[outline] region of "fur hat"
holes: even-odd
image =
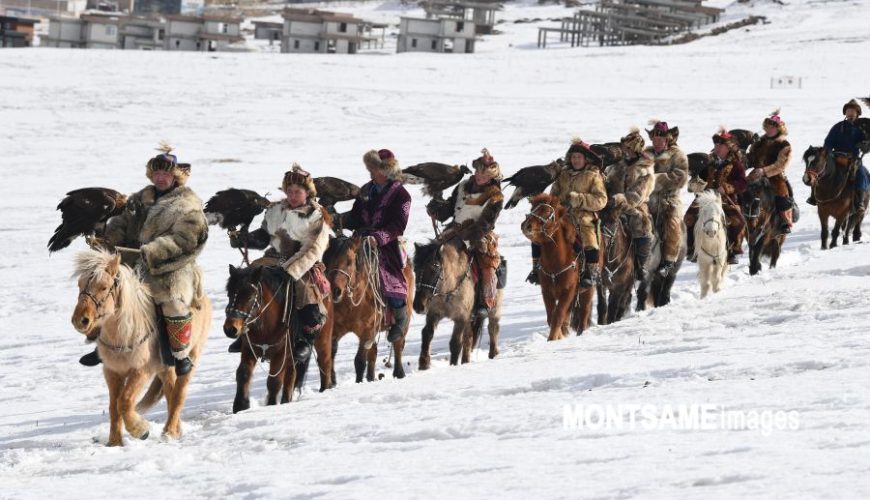
[[[285,172],[281,187],[282,191],[286,191],[289,186],[294,185],[298,185],[306,189],[309,197],[317,197],[317,192],[314,181],[309,172],[302,169],[300,165],[294,163],[290,171]]]
[[[633,152],[638,154],[642,152],[645,146],[645,142],[638,128],[633,127],[628,134],[620,139],[621,145]]]
[[[149,160],[146,165],[146,177],[153,182],[153,173],[158,170],[172,172],[176,185],[181,186],[185,185],[190,175],[191,171],[190,164],[178,164],[176,155],[172,154],[173,147],[164,141],[161,141],[160,146],[156,149],[161,153]]]
[[[482,171],[486,173],[496,180],[501,181],[503,177],[498,163],[489,152],[487,148],[481,149],[481,156],[472,162],[472,166],[476,172],[478,171]]]
[[[591,150],[590,146],[579,138],[574,138],[571,145],[567,151],[565,157],[565,161],[568,166],[572,168],[571,157],[573,153],[581,153],[587,160],[587,162],[593,164],[599,168],[603,168],[603,159]]]
[[[787,130],[785,122],[782,119],[780,115],[780,109],[778,108],[765,118],[763,122],[762,127],[773,126],[777,127],[779,131],[780,135],[787,135]]]
[[[845,116],[847,109],[852,108],[856,110],[857,116],[861,116],[862,112],[861,106],[855,99],[851,99],[850,101],[844,104],[842,112]]]
[[[730,150],[735,150],[739,149],[739,144],[735,136],[728,131],[725,127],[720,127],[718,132],[712,136],[712,140],[715,145],[720,144],[724,144],[728,145]]]
[[[369,168],[382,171],[390,180],[401,180],[401,170],[398,161],[390,150],[385,149],[379,150],[371,150],[364,154],[363,159],[364,164]]]
[[[653,119],[648,122],[653,128],[646,131],[651,140],[653,137],[667,137],[669,146],[677,142],[679,135],[679,128],[677,127],[669,128],[668,123],[657,119]]]

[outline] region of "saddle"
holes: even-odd
[[[832,200],[840,196],[849,183],[854,183],[855,177],[857,170],[857,163],[851,155],[836,153],[828,156],[824,173],[818,177],[814,190],[815,195],[818,200],[823,202]]]

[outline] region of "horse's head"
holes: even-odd
[[[805,171],[802,180],[806,186],[813,186],[824,167],[826,159],[825,149],[819,147],[811,146],[803,153],[803,159],[805,166]]]
[[[258,266],[250,266],[246,268],[239,268],[229,265],[229,276],[226,287],[228,298],[228,304],[225,311],[226,317],[223,328],[225,335],[230,338],[237,338],[246,331],[250,320],[257,317],[263,301],[261,279],[263,268]]]
[[[80,253],[76,260],[76,275],[78,279],[79,296],[71,320],[77,331],[91,338],[97,328],[101,325],[104,318],[115,314],[120,302],[119,285],[121,278],[121,256],[94,250]]]
[[[565,214],[566,210],[561,205],[557,197],[545,194],[539,194],[531,202],[532,208],[521,225],[521,229],[524,235],[535,244],[543,244],[548,241],[552,241],[552,236],[560,227],[562,218]]]
[[[353,301],[353,289],[359,268],[358,263],[363,237],[358,235],[349,238],[341,237],[332,239],[323,259],[326,267],[333,295],[333,303],[338,304],[347,296]]]
[[[702,230],[707,237],[712,238],[716,236],[724,227],[724,219],[725,215],[722,206],[721,197],[718,192],[706,191],[698,195],[697,200],[699,207],[699,213],[698,217],[702,224]]]
[[[426,311],[432,298],[439,295],[448,295],[455,291],[464,273],[468,271],[468,259],[464,243],[460,240],[454,239],[445,243],[434,241],[424,245],[416,244],[413,264],[416,277],[416,287],[413,306],[416,313],[421,314]]]

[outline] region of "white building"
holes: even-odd
[[[137,17],[129,17],[122,25],[120,29],[119,46],[125,50],[164,50],[165,27],[162,21],[153,18]]]
[[[206,13],[200,16],[184,15],[172,15],[166,16],[167,21],[165,35],[165,50],[200,51],[225,51],[232,44],[245,41],[241,35],[240,24],[244,19],[233,14],[219,13]]]
[[[125,18],[123,16],[87,14],[79,17],[51,16],[49,22],[49,34],[40,38],[41,47],[73,48],[110,49],[119,48],[119,30]]]
[[[321,11],[313,9],[304,9],[288,8],[283,12],[284,22],[282,38],[282,53],[325,53],[356,54],[363,44],[373,41],[372,37],[365,35],[367,22],[349,14]]]
[[[473,22],[449,18],[429,19],[400,17],[400,32],[397,43],[397,52],[421,51],[428,52],[461,53],[473,53],[475,40],[475,26]]]

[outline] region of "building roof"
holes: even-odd
[[[0,22],[8,23],[9,22],[20,24],[34,25],[40,22],[40,20],[20,17],[6,16],[0,16]]]
[[[97,24],[118,25],[124,22],[124,18],[117,16],[86,15],[82,15],[80,18],[81,21],[89,23]]]
[[[166,15],[167,22],[168,21],[191,22],[196,23],[201,23],[203,19],[199,16],[179,14],[173,14],[171,15]]]
[[[283,23],[279,22],[267,21],[252,21],[252,22],[256,27],[275,28],[281,28],[283,27]]]
[[[464,8],[491,10],[503,10],[503,4],[496,2],[491,3],[475,2],[467,2],[451,0],[426,0],[425,4],[441,6],[456,6]]]
[[[214,21],[232,23],[240,23],[244,21],[244,17],[241,16],[237,13],[233,12],[204,12],[202,18],[206,21]]]
[[[358,23],[365,23],[364,19],[356,18],[352,14],[328,11],[323,11],[315,9],[295,8],[287,8],[283,11],[282,15],[285,20],[305,22],[335,22]]]

